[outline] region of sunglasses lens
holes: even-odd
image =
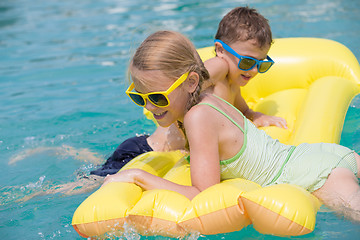
[[[162,94],[150,94],[148,97],[152,103],[156,105],[161,107],[163,106],[167,106],[169,103],[166,97]]]
[[[252,59],[247,58],[243,58],[239,63],[238,67],[242,70],[250,70],[256,63],[256,61]]]
[[[260,64],[259,71],[261,73],[263,73],[270,69],[271,65],[272,67],[272,62],[263,62]]]
[[[130,93],[129,95],[132,100],[137,104],[141,106],[145,106],[145,102],[142,96],[136,94],[132,94]]]

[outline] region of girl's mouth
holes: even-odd
[[[166,110],[165,112],[163,112],[159,114],[157,114],[153,113],[154,118],[157,120],[162,119],[164,117],[167,112]]]

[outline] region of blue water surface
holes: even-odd
[[[231,8],[247,5],[254,7],[269,20],[275,38],[292,37],[317,37],[335,40],[345,45],[360,59],[360,0],[314,0],[296,1],[280,0],[226,1],[212,0],[203,1],[189,0],[182,1],[170,0],[155,1],[135,0],[82,0],[78,1],[62,0],[0,0],[0,155],[0,239],[82,239],[71,226],[72,215],[77,207],[90,193],[70,196],[59,194],[35,197],[25,202],[18,202],[22,197],[48,189],[52,186],[76,181],[79,175],[89,173],[95,163],[84,162],[76,155],[61,154],[61,150],[69,146],[76,149],[85,149],[94,153],[103,161],[124,140],[137,134],[151,133],[156,127],[144,117],[140,108],[130,102],[124,93],[127,86],[126,69],[131,55],[142,40],[152,32],[165,29],[180,31],[191,39],[197,48],[212,45],[219,21]],[[318,213],[316,229],[313,233],[291,239],[360,239],[360,225],[351,223],[325,210]],[[360,152],[360,97],[356,97],[352,102],[346,118],[341,143]],[[239,232],[210,236],[191,236],[194,239],[283,239],[279,237],[258,234],[251,226]],[[124,239],[139,239],[137,234],[122,237]],[[167,239],[160,237],[142,237],[142,239]],[[32,154],[31,149],[43,149]]]

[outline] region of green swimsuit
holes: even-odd
[[[254,124],[245,117],[239,110],[223,99],[213,95],[238,111],[244,118],[244,129],[223,111],[214,105],[207,103],[201,103],[198,105],[207,105],[218,111],[226,117],[240,129],[244,134],[244,140],[242,148],[235,156],[230,159],[220,161],[221,171],[221,179],[242,178],[253,181],[263,186],[274,184],[287,183],[299,185],[311,192],[321,187],[332,170],[337,167],[344,167],[349,169],[356,174],[357,172],[357,165],[353,151],[345,147],[335,144],[322,143],[316,144],[301,144],[297,147],[283,144],[272,138],[263,131],[256,128]]]

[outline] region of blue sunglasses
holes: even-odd
[[[256,65],[259,73],[264,73],[270,69],[271,67],[275,62],[268,56],[267,56],[266,60],[259,60],[251,57],[245,56],[240,55],[236,52],[229,46],[222,41],[215,38],[214,42],[217,42],[221,44],[225,50],[233,55],[239,59],[238,67],[239,69],[244,71],[248,71],[252,69],[253,69]]]

